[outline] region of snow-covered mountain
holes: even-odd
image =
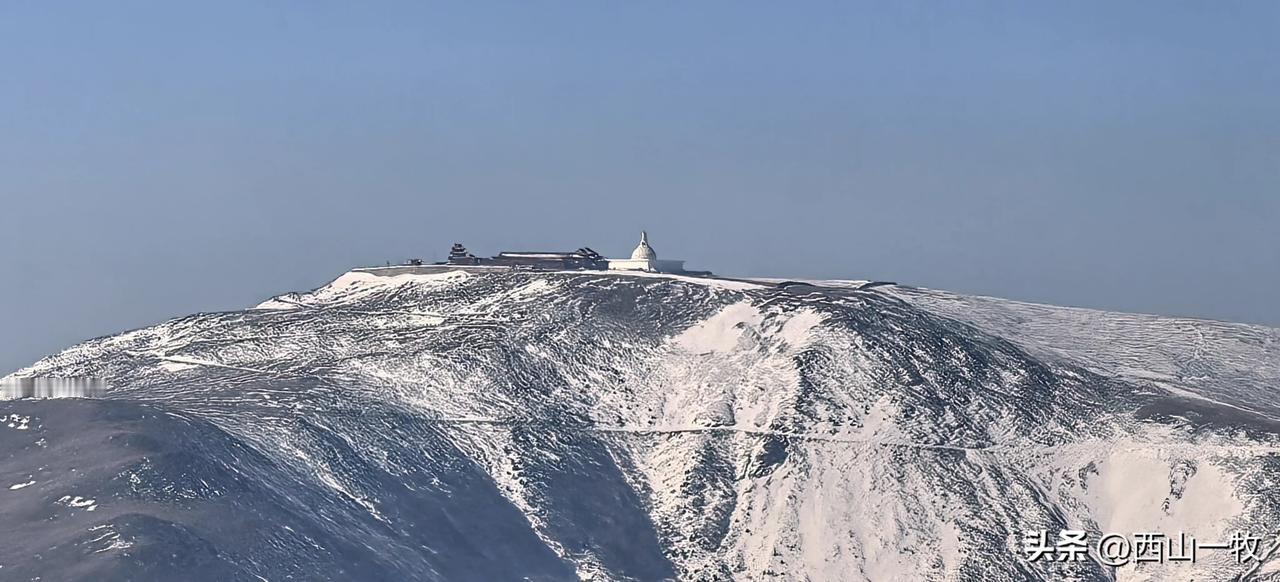
[[[199,314],[82,344],[21,370],[14,377],[96,377],[112,387],[98,398],[0,401],[0,579],[7,580],[848,580],[1231,580],[1246,571],[1227,550],[1201,550],[1195,562],[1145,562],[1110,568],[1093,561],[1032,561],[1023,550],[1027,531],[1085,530],[1090,534],[1156,532],[1224,543],[1237,530],[1275,537],[1280,522],[1280,329],[1052,307],[903,287],[860,288],[853,282],[778,283],[593,272],[549,273],[494,270],[405,272],[352,271],[314,292],[283,295],[244,311]],[[1258,579],[1280,579],[1279,554],[1256,570]]]

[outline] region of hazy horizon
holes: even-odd
[[[707,3],[698,5],[504,4],[229,3],[192,7],[158,2],[11,4],[0,7],[0,57],[6,88],[0,94],[0,267],[9,279],[0,290],[0,375],[81,341],[195,312],[245,308],[276,294],[315,288],[353,266],[443,257],[455,241],[482,255],[510,249],[569,250],[586,245],[612,257],[628,253],[644,228],[660,256],[728,276],[871,279],[1034,302],[1280,326],[1280,64],[1280,4],[1115,3],[945,5]]]

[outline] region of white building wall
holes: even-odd
[[[624,259],[608,259],[608,268],[611,270],[623,270],[674,273],[683,272],[684,260],[666,260],[662,259],[648,260]]]

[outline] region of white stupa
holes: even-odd
[[[609,270],[623,270],[668,273],[677,273],[684,272],[684,260],[658,260],[656,251],[649,245],[647,238],[647,232],[642,231],[640,242],[633,251],[629,259],[608,259],[608,266]]]
[[[631,260],[656,260],[657,258],[656,253],[647,241],[647,231],[642,231],[640,242],[631,254]]]

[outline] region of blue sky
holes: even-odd
[[[128,2],[0,3],[0,273],[0,372],[82,340],[193,312],[239,308],[281,292],[314,288],[354,265],[443,257],[452,241],[476,250],[592,248],[624,254],[645,227],[660,254],[730,275],[878,279],[1042,302],[1280,325],[1280,4],[1270,2],[751,3],[469,2]]]

